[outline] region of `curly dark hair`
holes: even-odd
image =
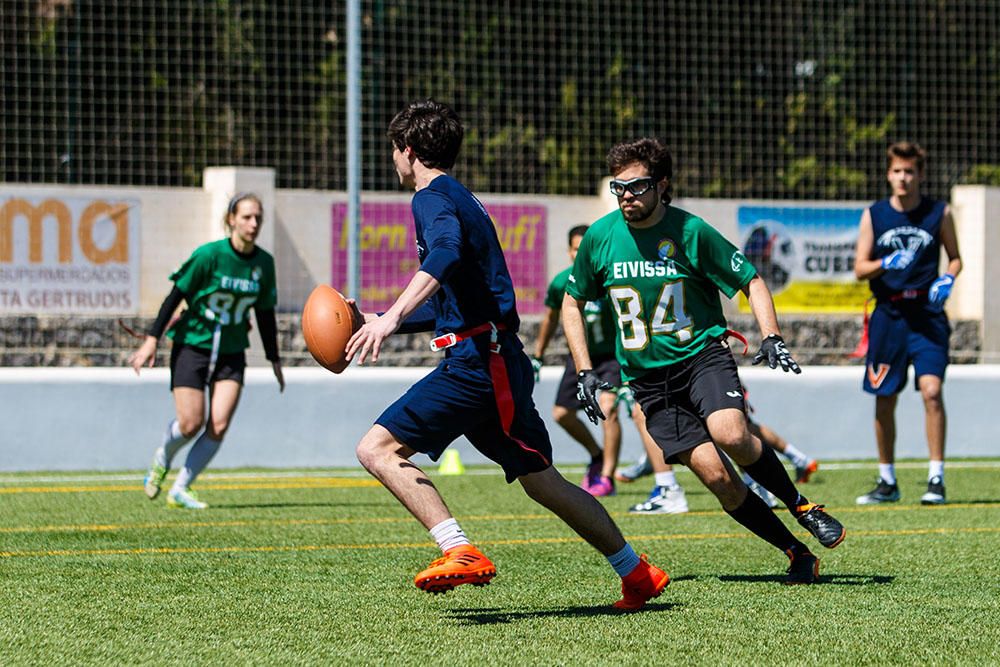
[[[658,139],[650,137],[645,137],[634,140],[621,142],[612,147],[607,154],[607,163],[610,175],[614,175],[621,172],[630,165],[638,163],[645,167],[656,183],[665,178],[669,182],[662,198],[663,204],[669,204],[672,193],[673,163],[672,155],[666,145]]]
[[[394,117],[388,127],[387,135],[395,147],[401,151],[410,146],[422,164],[430,168],[450,169],[455,163],[464,135],[464,127],[456,112],[448,105],[429,99],[411,103]]]

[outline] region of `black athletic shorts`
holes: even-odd
[[[208,374],[211,350],[182,344],[175,343],[172,348],[170,361],[171,377],[170,389],[177,387],[188,387],[202,390],[209,382]],[[234,380],[242,385],[246,366],[246,358],[244,350],[237,353],[219,355],[215,367],[211,381],[226,380]]]
[[[583,405],[577,398],[577,375],[576,368],[571,355],[567,355],[564,374],[557,390],[555,405],[574,411],[583,409]],[[622,386],[621,368],[615,357],[593,358],[592,363],[600,379],[607,382],[616,388]]]
[[[663,451],[667,463],[677,462],[676,455],[711,440],[705,421],[708,415],[721,409],[734,408],[746,412],[744,392],[730,348],[722,340],[713,340],[701,351],[689,359],[655,370],[629,383],[636,401],[645,413],[647,430]]]

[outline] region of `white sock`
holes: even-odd
[[[430,534],[443,552],[458,546],[470,544],[470,542],[455,518],[450,518],[441,522],[430,529]]]
[[[191,438],[185,437],[181,432],[177,419],[175,417],[168,425],[163,438],[162,446],[156,450],[154,457],[157,462],[164,467],[169,469],[174,457],[179,450],[191,440]]]
[[[891,463],[887,464],[879,463],[878,465],[880,478],[889,484],[892,485],[896,484],[896,479],[894,469],[894,464]]]
[[[797,467],[806,467],[809,463],[809,458],[802,452],[796,448],[793,444],[787,443],[786,450],[782,453]]]
[[[677,482],[675,472],[671,469],[670,471],[660,472],[655,472],[654,477],[656,486],[672,488],[678,485]]]
[[[939,461],[931,460],[929,463],[929,467],[928,480],[940,476],[943,484],[944,466],[944,461]]]
[[[192,446],[187,456],[186,460],[175,481],[172,490],[184,490],[191,486],[199,474],[205,469],[220,447],[221,442],[208,437],[207,432],[203,432]]]

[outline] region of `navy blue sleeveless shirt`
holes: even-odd
[[[923,197],[918,205],[909,211],[896,211],[887,199],[876,202],[869,209],[873,228],[874,240],[872,259],[880,259],[899,249],[909,249],[915,252],[915,259],[906,269],[887,271],[870,281],[871,290],[878,301],[882,302],[908,291],[921,293],[917,300],[926,301],[926,292],[937,278],[940,259],[940,232],[945,202]]]

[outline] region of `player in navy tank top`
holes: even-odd
[[[920,195],[920,185],[924,177],[925,152],[917,144],[902,142],[889,146],[887,179],[892,189],[892,197],[875,203],[862,214],[855,260],[856,278],[869,281],[876,305],[869,324],[869,343],[863,389],[876,396],[876,437],[879,453],[879,478],[873,491],[857,498],[858,505],[899,501],[900,495],[894,471],[895,409],[898,395],[905,385],[910,363],[914,368],[916,389],[921,392],[925,408],[929,457],[928,489],[921,499],[922,504],[942,504],[945,500],[943,473],[946,422],[942,388],[948,358],[950,326],[943,308],[962,266],[953,219],[946,203]],[[945,274],[938,274],[942,246],[949,260]]]
[[[391,121],[388,134],[393,144],[393,162],[402,185],[416,191],[412,201],[420,268],[392,306],[384,314],[364,314],[365,323],[347,344],[348,359],[377,361],[382,344],[392,333],[435,330],[432,349],[445,351],[444,360],[381,414],[356,448],[359,460],[428,530],[444,554],[413,579],[416,586],[429,592],[444,592],[463,584],[485,585],[497,574],[493,563],[470,542],[428,476],[409,459],[419,451],[437,460],[452,441],[464,434],[477,450],[503,467],[508,482],[519,481],[530,497],[556,514],[604,555],[622,579],[623,598],[615,607],[637,610],[663,590],[670,577],[634,552],[604,508],[591,495],[564,479],[551,463],[551,441],[532,401],[533,369],[517,335],[519,324],[512,282],[494,226],[481,202],[447,172],[455,162],[464,132],[456,112],[445,105],[430,100],[410,104]],[[553,582],[563,585],[565,575],[556,572]]]

